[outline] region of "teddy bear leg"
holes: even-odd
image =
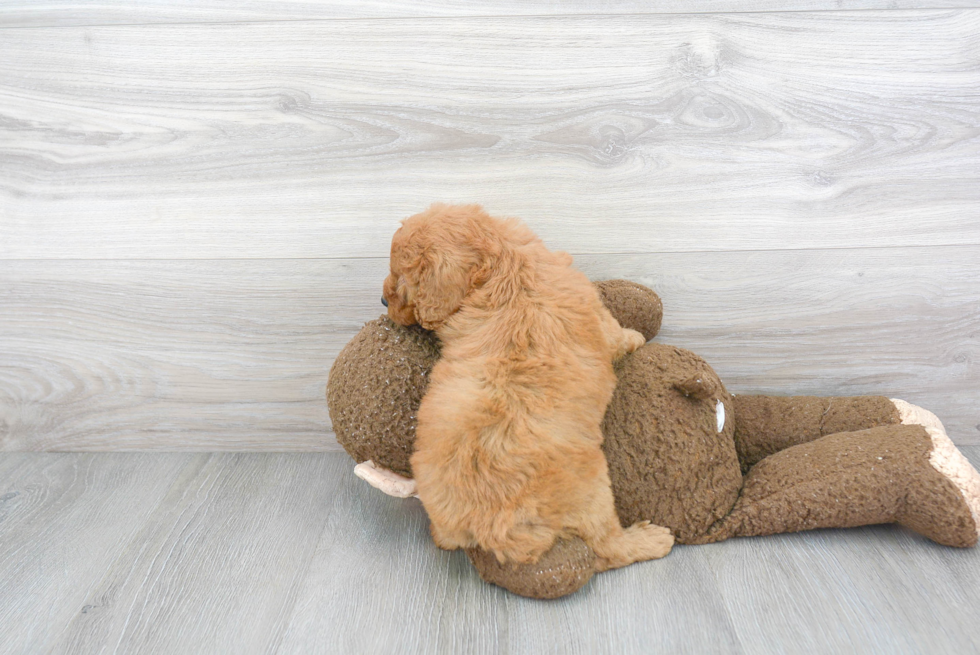
[[[900,424],[830,435],[780,451],[755,465],[745,478],[743,489],[730,514],[716,523],[698,543],[706,543],[734,536],[754,536],[821,528],[844,527],[897,522],[941,544],[962,547],[973,546],[977,542],[980,519],[980,476],[939,430],[915,424]]]
[[[882,396],[837,397],[737,395],[732,397],[736,448],[743,474],[747,473],[752,466],[776,452],[832,434],[862,430],[884,425],[892,425],[901,423],[899,411],[891,400]]]
[[[930,464],[955,485],[962,495],[980,532],[980,475],[948,436],[944,427],[938,418],[932,412],[899,399],[891,399],[899,413],[902,425],[922,426],[930,437],[933,446],[930,452]]]
[[[465,551],[481,578],[488,583],[495,584],[521,596],[542,599],[553,599],[573,593],[585,585],[595,573],[595,554],[582,539],[575,537],[558,539],[549,551],[545,552],[537,562],[530,564],[511,562],[501,563],[492,552],[476,547]]]

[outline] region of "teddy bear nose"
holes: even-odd
[[[381,300],[382,304],[386,307],[388,307],[388,302],[384,296],[382,296]]]

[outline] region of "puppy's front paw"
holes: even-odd
[[[642,333],[632,329],[624,328],[624,333],[625,353],[631,353],[646,344],[646,339]]]
[[[644,345],[646,341],[645,337],[638,331],[623,327],[614,357],[614,361],[629,353],[633,352]]]

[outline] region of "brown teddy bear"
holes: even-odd
[[[980,476],[948,438],[935,415],[904,402],[883,397],[783,397],[731,395],[708,364],[688,350],[651,342],[614,365],[619,380],[603,422],[605,453],[620,520],[625,527],[643,519],[670,528],[678,544],[705,544],[733,537],[896,522],[946,546],[975,546],[980,528]],[[405,497],[415,493],[409,461],[413,450],[415,415],[427,385],[427,376],[440,354],[435,335],[417,326],[401,327],[384,316],[367,324],[339,355],[330,372],[327,399],[336,438],[358,463],[354,472],[388,494]],[[594,553],[578,538],[558,541],[535,565],[500,563],[488,552],[473,548],[466,552],[484,580],[532,598],[556,598],[581,588],[593,575]],[[615,280],[596,284],[606,306],[623,326],[635,329],[651,340],[659,330],[662,313],[660,298],[651,290],[635,283]]]

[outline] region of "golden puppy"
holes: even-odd
[[[404,221],[392,240],[390,274],[383,285],[390,318],[403,326],[417,323],[436,332],[442,344],[441,358],[433,369],[429,388],[420,405],[414,455],[411,460],[419,496],[430,518],[432,537],[442,549],[478,546],[493,551],[500,561],[534,562],[562,535],[578,535],[596,551],[598,571],[667,555],[674,540],[667,529],[644,522],[623,530],[616,513],[599,426],[616,383],[612,361],[644,344],[641,333],[622,328],[604,307],[590,280],[572,267],[570,255],[550,252],[532,232],[516,219],[494,220],[478,206],[437,205]]]

